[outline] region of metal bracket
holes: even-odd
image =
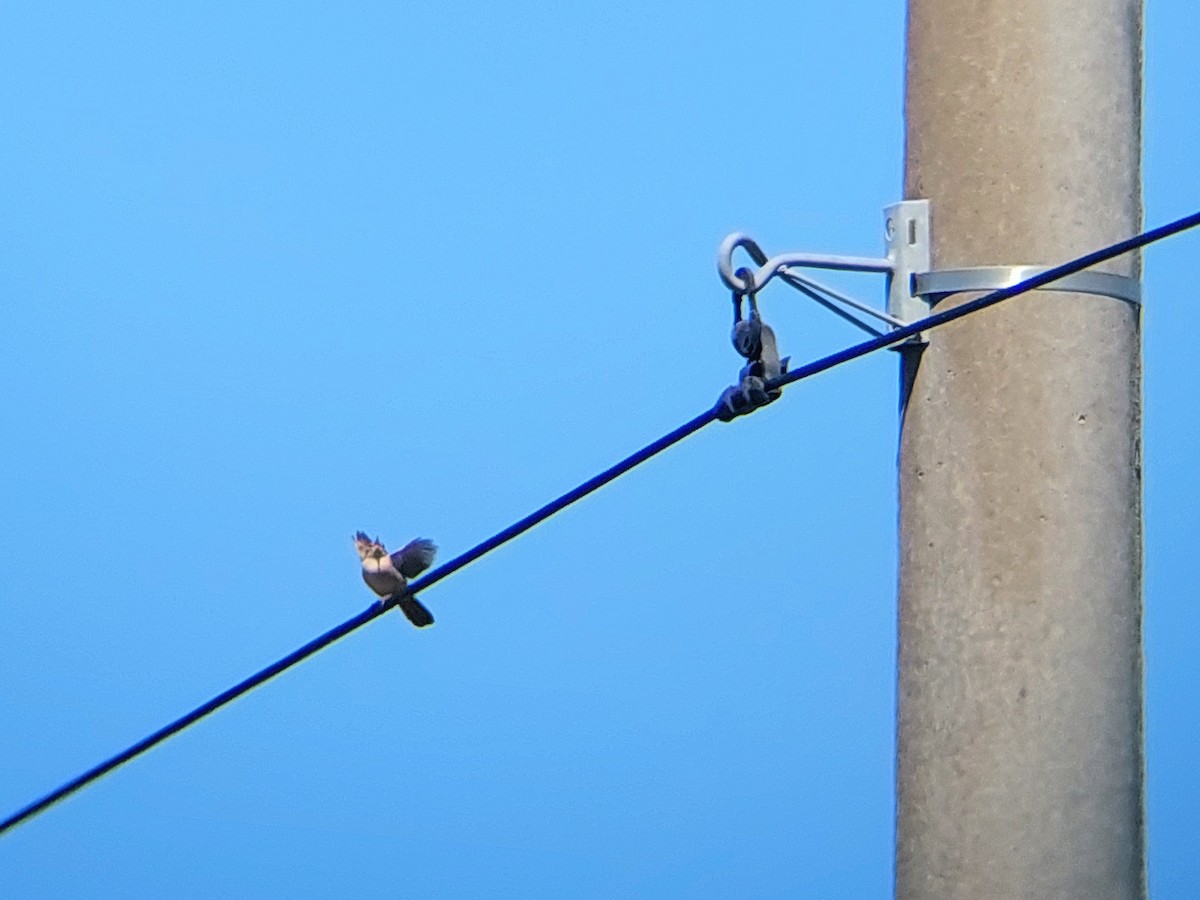
[[[718,249],[718,271],[723,282],[734,292],[744,292],[748,286],[737,276],[732,254],[740,248],[747,252],[759,268],[752,275],[756,291],[777,276],[812,299],[876,336],[881,333],[837,304],[882,321],[894,329],[917,322],[930,315],[933,305],[948,295],[969,291],[984,292],[1009,287],[1049,269],[1045,266],[995,266],[931,271],[931,201],[922,199],[901,201],[885,208],[886,258],[839,256],[804,253],[787,253],[768,258],[755,241],[741,232],[728,235]],[[887,309],[885,313],[809,278],[798,270],[814,268],[886,274]],[[1141,304],[1141,282],[1135,278],[1088,270],[1059,279],[1041,290],[1099,295],[1135,304]],[[897,348],[928,340],[923,332],[893,346]]]
[[[931,238],[930,201],[921,199],[902,201],[885,208],[885,232],[888,248],[888,258],[892,265],[887,282],[887,311],[903,324],[910,324],[929,315],[931,303],[914,291],[917,275],[929,272],[931,264]],[[907,344],[928,342],[923,332],[902,343]]]
[[[880,258],[845,256],[805,253],[787,253],[768,258],[755,241],[743,233],[736,232],[727,236],[718,248],[718,271],[724,284],[735,292],[745,291],[748,286],[736,273],[733,257],[735,250],[744,249],[758,267],[753,273],[753,284],[759,289],[776,276],[859,327],[877,336],[882,333],[834,304],[839,304],[880,321],[893,328],[904,326],[929,314],[929,303],[911,292],[915,274],[929,270],[929,200],[914,200],[896,203],[885,210],[888,256]],[[888,276],[888,307],[886,313],[814,280],[798,270],[811,268],[884,274]],[[909,341],[923,340],[919,335]]]

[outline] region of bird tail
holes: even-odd
[[[396,604],[415,627],[424,627],[433,623],[434,619],[430,611],[413,596],[406,594],[397,598]]]

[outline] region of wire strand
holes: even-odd
[[[1200,211],[1030,277],[1015,285],[994,292],[806,364],[766,384],[768,389],[780,388],[943,325],[1121,255],[1200,225]],[[379,603],[335,627],[158,730],[0,821],[1,835],[272,678],[387,612],[395,604]],[[431,586],[506,543],[718,419],[718,407],[713,407],[480,543],[412,583],[409,590],[414,594]]]

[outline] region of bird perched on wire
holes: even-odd
[[[415,539],[396,552],[389,554],[378,538],[372,540],[366,533],[359,531],[354,537],[356,549],[361,559],[363,581],[385,602],[392,599],[416,627],[423,627],[432,624],[434,620],[428,609],[409,593],[407,580],[417,576],[431,565],[437,549],[432,541],[421,538]]]

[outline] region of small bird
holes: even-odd
[[[373,540],[364,532],[358,531],[354,537],[356,549],[362,562],[362,574],[364,582],[385,602],[392,598],[411,622],[418,627],[424,627],[433,623],[433,617],[429,610],[409,593],[407,579],[417,576],[431,565],[437,549],[432,541],[420,538],[411,541],[401,549],[389,555],[385,547],[377,538]]]

